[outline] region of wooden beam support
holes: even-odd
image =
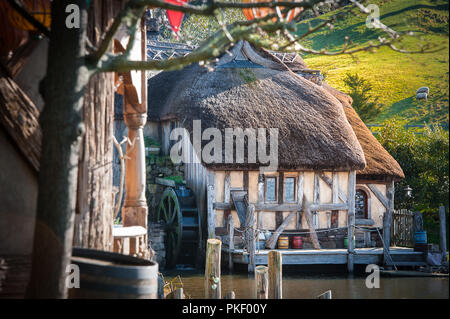
[[[284,174],[283,172],[279,172],[278,183],[278,203],[279,205],[283,204],[284,200]],[[276,220],[275,221],[276,228],[277,228],[282,224],[283,220],[283,212],[281,211],[277,211],[275,217]]]
[[[249,255],[249,259],[248,270],[249,272],[253,272],[255,268],[255,254],[256,250],[255,229],[255,208],[253,204],[249,204],[247,210],[246,222],[245,226],[247,229],[247,244]]]
[[[265,246],[265,247],[270,249],[274,249],[277,243],[278,238],[280,235],[288,225],[293,219],[296,215],[296,212],[291,212],[276,230],[269,239],[269,240],[266,241]]]
[[[214,206],[215,200],[215,172],[213,171],[208,171],[207,174],[207,228],[207,232],[208,238],[215,238],[216,211],[215,204]]]
[[[293,211],[298,212],[302,210],[302,206],[295,204],[255,204],[255,210],[259,211],[276,212],[291,212]],[[348,205],[345,203],[340,203],[336,204],[330,203],[324,203],[322,204],[309,204],[311,211],[318,211],[341,210],[348,210]],[[220,203],[218,202],[213,205],[214,209],[220,210],[235,209],[233,204]]]
[[[311,211],[309,207],[312,205],[307,201],[305,194],[304,196],[303,201],[303,206],[302,210],[307,222],[308,226],[310,230],[310,238],[313,245],[315,249],[321,249],[319,241],[313,224]]]
[[[354,243],[353,239],[354,237],[355,215],[355,203],[356,181],[356,171],[350,171],[348,179],[348,219],[347,223],[348,229],[348,269],[349,273],[353,273],[354,269]]]
[[[323,173],[320,173],[319,176],[332,190],[333,196],[333,201],[334,203],[338,203],[337,198],[339,198],[343,203],[347,203],[347,196],[340,190],[338,182],[338,177],[337,173],[333,172],[333,178],[331,179]]]
[[[374,184],[368,184],[369,189],[372,191],[377,198],[383,205],[386,209],[389,209],[389,202],[388,198],[385,197]]]
[[[304,173],[302,172],[300,172],[297,179],[297,205],[300,207],[302,207],[303,196],[304,192]],[[299,211],[297,213],[297,224],[296,228],[299,229],[303,228],[302,227],[302,213],[303,212]]]

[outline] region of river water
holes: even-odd
[[[449,278],[415,277],[411,278],[403,277],[398,278],[386,277],[380,277],[380,287],[370,289],[365,286],[366,275],[362,273],[352,276],[342,273],[331,274],[327,271],[327,276],[319,273],[312,274],[292,271],[283,272],[283,299],[307,299],[314,298],[327,290],[331,290],[333,299],[449,299]],[[254,277],[242,271],[234,274],[222,274],[221,278],[222,290],[222,295],[234,290],[237,299],[254,299]],[[164,274],[166,282],[179,274],[182,280],[185,294],[192,299],[204,298],[204,274],[198,271],[174,271]]]

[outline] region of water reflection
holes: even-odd
[[[400,299],[434,299],[449,299],[449,278],[398,278],[380,277],[380,288],[367,289],[365,283],[365,276],[362,274],[351,276],[342,273],[322,275],[320,274],[310,274],[290,272],[283,272],[283,299],[307,299],[314,298],[327,290],[332,290],[333,299],[389,299],[393,298]],[[243,272],[236,274],[222,274],[222,296],[230,291],[234,291],[237,298],[254,298],[255,293],[254,288],[254,277]],[[181,275],[184,286],[184,291],[192,298],[204,298],[204,284],[203,273],[196,271],[175,271],[164,274],[166,281],[171,279],[178,274]]]

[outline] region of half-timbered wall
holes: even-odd
[[[345,204],[338,195],[339,191],[342,196],[347,197],[348,193],[348,186],[349,172],[321,172],[307,171],[301,172],[288,171],[284,172],[265,173],[265,178],[270,177],[277,177],[277,201],[273,204],[301,204],[304,194],[308,202],[316,204],[323,204],[338,203]],[[215,171],[215,203],[230,204],[232,208],[231,201],[230,190],[237,189],[244,189],[248,190],[248,195],[249,203],[256,204],[264,204],[268,202],[263,197],[262,202],[258,201],[258,181],[259,171]],[[347,227],[347,210],[339,210],[334,212],[330,211],[317,211],[317,228]],[[276,229],[280,222],[286,218],[290,213],[290,211],[277,212],[273,211],[260,211],[256,210],[258,226],[259,228],[272,230]],[[237,213],[234,209],[215,209],[215,227],[224,227],[226,219],[223,218],[232,213],[235,227],[241,227]],[[291,203],[285,203],[285,199],[284,178],[295,177],[295,202]],[[296,218],[292,219],[286,228],[286,230],[304,229],[308,228],[305,217],[298,213]],[[336,196],[333,196],[333,180],[339,185],[335,189]],[[336,214],[337,224],[333,224],[331,220],[332,215]],[[331,184],[331,188],[321,176],[323,174]],[[283,181],[279,175],[283,175]]]

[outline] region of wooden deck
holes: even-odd
[[[286,250],[279,250],[282,254],[283,264],[290,265],[297,265],[336,264],[347,264],[347,259],[348,253],[347,249],[333,249],[311,250],[303,249],[299,250],[291,249]],[[425,255],[421,252],[414,252],[412,248],[395,247],[391,247],[390,253],[395,265],[400,266],[416,266],[425,265]],[[363,265],[372,264],[383,264],[383,248],[355,248],[354,263]],[[248,253],[240,249],[235,249],[231,252],[233,263],[242,264],[248,264]],[[255,265],[267,265],[267,257],[269,250],[257,250],[255,254]],[[228,257],[228,248],[224,246],[223,251],[226,259]]]

